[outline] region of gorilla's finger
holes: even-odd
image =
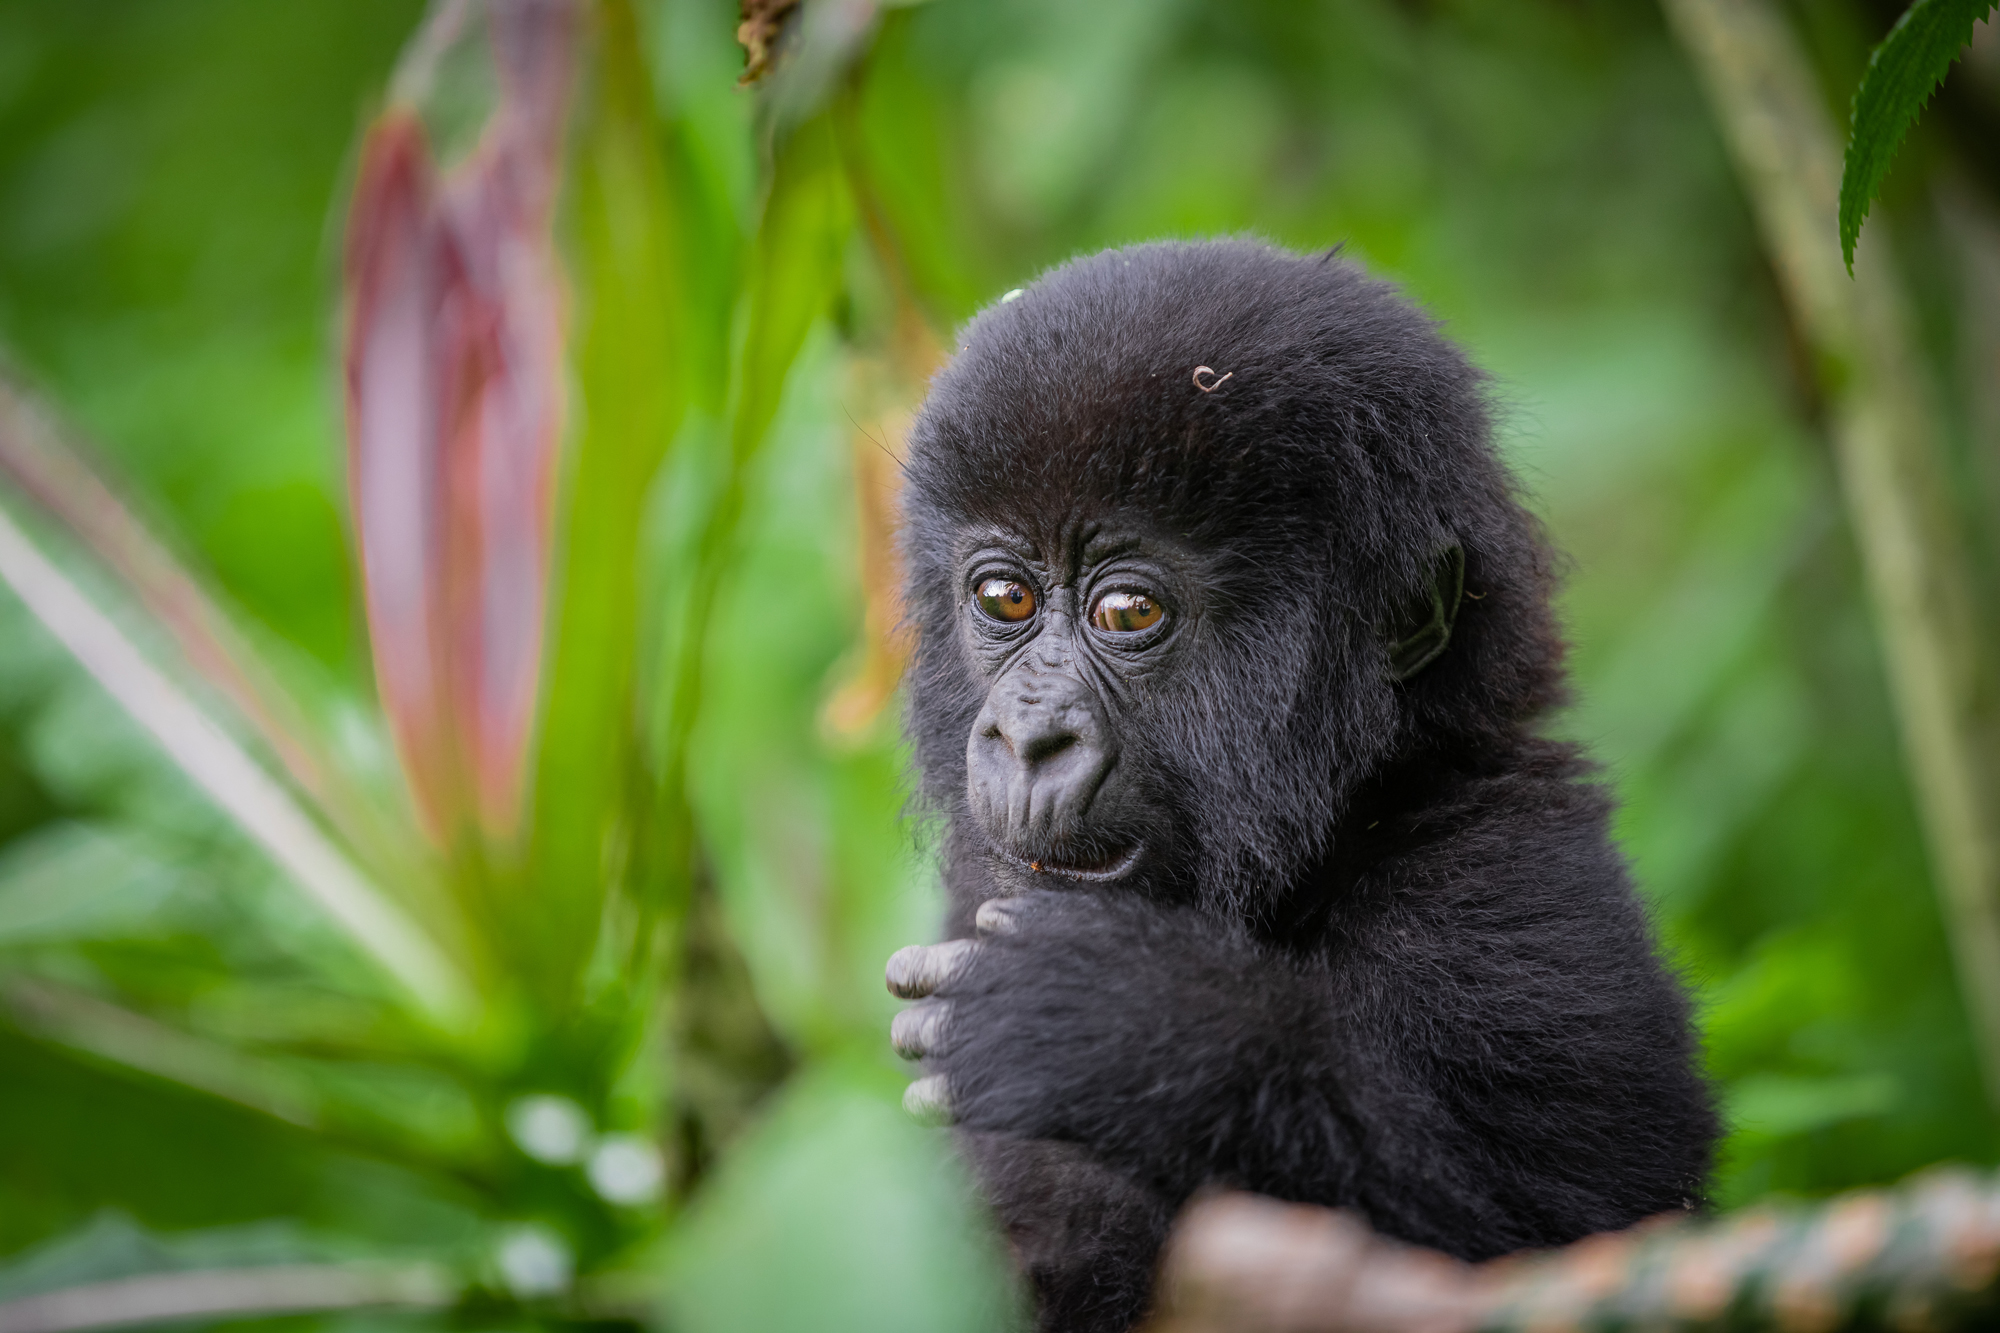
[[[961,939],[934,945],[913,945],[901,949],[889,960],[886,975],[888,989],[900,998],[909,999],[925,998],[950,981],[961,971],[977,947],[976,941]]]
[[[982,935],[1010,935],[1016,933],[1020,927],[1019,906],[1003,898],[994,898],[982,903],[977,910],[975,917],[975,927]]]
[[[954,1118],[948,1086],[944,1074],[926,1076],[913,1082],[906,1089],[903,1099],[904,1109],[913,1117],[926,1124],[943,1125],[951,1123]]]
[[[908,1059],[920,1059],[940,1053],[950,1006],[946,1000],[929,1000],[898,1013],[892,1021],[891,1042],[898,1054]]]

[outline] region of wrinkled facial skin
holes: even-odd
[[[1136,882],[1148,865],[1167,862],[1173,827],[1158,779],[1160,756],[1147,744],[1146,699],[1173,670],[1192,639],[1197,614],[1187,553],[1139,534],[1080,524],[1048,546],[1003,530],[974,534],[960,560],[961,634],[985,695],[966,742],[967,804],[999,882],[1019,888]]]

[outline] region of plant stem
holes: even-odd
[[[1826,401],[1838,473],[1864,565],[1905,751],[1991,1103],[2000,1109],[2000,806],[1996,799],[1994,678],[1980,639],[1965,548],[1936,451],[1937,427],[1880,219],[1857,253],[1853,280],[1845,275],[1836,225],[1841,158],[1837,134],[1795,38],[1770,0],[1663,0],[1664,9],[1705,84],[1794,319],[1811,348]]]

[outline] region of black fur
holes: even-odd
[[[1036,1288],[1045,1329],[1119,1330],[1141,1314],[1163,1229],[1187,1195],[1210,1181],[1361,1211],[1384,1232],[1474,1259],[1614,1228],[1697,1199],[1716,1129],[1681,991],[1659,959],[1607,825],[1610,802],[1576,753],[1535,730],[1563,697],[1562,648],[1550,614],[1551,556],[1493,449],[1480,376],[1420,311],[1349,263],[1236,240],[1130,247],[1066,264],[972,321],[914,430],[906,494],[908,605],[918,635],[910,714],[926,800],[947,816],[948,935],[969,936],[978,903],[1011,891],[1021,929],[992,939],[949,987],[949,1038],[931,1066],[947,1075],[964,1142]],[[967,807],[968,738],[994,675],[968,643],[965,534],[999,529],[1054,554],[1100,523],[1130,524],[1184,553],[1190,587],[1173,656],[1114,699],[1124,757],[1171,849],[1116,885],[1008,878]],[[1467,595],[1444,655],[1405,683],[1389,679],[1389,632],[1452,545],[1463,549]],[[1198,364],[1231,376],[1209,393],[1190,379]]]

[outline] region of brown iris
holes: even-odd
[[[1023,583],[1005,578],[993,578],[982,581],[976,590],[976,599],[982,611],[993,619],[1010,623],[1023,621],[1033,615],[1037,605],[1033,590]]]
[[[1104,595],[1096,601],[1091,614],[1092,623],[1100,630],[1112,633],[1132,633],[1150,628],[1159,622],[1164,610],[1157,601],[1145,593],[1133,591],[1114,591]]]

